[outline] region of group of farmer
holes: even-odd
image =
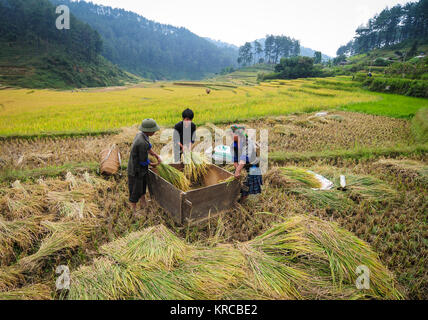
[[[150,137],[154,135],[160,128],[154,119],[145,119],[139,127],[139,131],[134,139],[131,149],[128,167],[128,175],[129,199],[132,209],[136,214],[138,201],[143,209],[146,205],[146,194],[148,179],[149,166],[155,167],[162,162],[161,157],[154,151],[150,142]],[[259,159],[257,156],[255,143],[248,137],[245,127],[240,125],[233,125],[230,127],[233,137],[233,142],[231,149],[235,170],[235,178],[240,178],[242,174],[242,170],[246,170],[248,174],[246,181],[243,182],[241,192],[241,202],[245,201],[250,194],[261,194],[263,182],[260,168]],[[194,111],[187,109],[182,112],[182,120],[175,125],[173,137],[174,145],[174,163],[180,163],[183,152],[191,151],[195,141],[196,126],[193,122],[194,116]],[[157,159],[157,163],[151,163],[149,159],[149,155]]]

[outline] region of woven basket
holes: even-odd
[[[112,175],[116,174],[119,170],[121,165],[121,158],[119,150],[115,144],[108,149],[103,150],[100,154],[100,173],[103,174]]]

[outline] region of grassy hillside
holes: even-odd
[[[71,15],[70,20],[71,29],[58,30],[55,22],[57,18],[56,9],[48,0],[1,0],[0,5],[0,86],[16,86],[30,88],[57,88],[88,87],[118,85],[137,78],[127,74],[101,57],[102,42],[99,34],[88,26]]]
[[[360,71],[371,71],[375,73],[382,73],[388,65],[390,65],[395,62],[402,62],[405,55],[410,51],[413,42],[405,42],[393,46],[381,49],[376,49],[367,53],[363,54],[356,55],[348,58],[348,65],[343,67],[344,70],[353,72]],[[418,55],[422,53],[428,54],[428,44],[419,44],[417,48]]]
[[[10,45],[4,42],[0,42],[0,85],[5,86],[14,86],[28,88],[53,88],[60,89],[88,87],[113,86],[122,85],[128,82],[140,80],[139,78],[123,71],[100,56],[92,61],[86,61],[82,59],[77,59],[65,51],[64,48],[53,46],[48,49],[38,49],[33,46],[26,44],[14,43]]]

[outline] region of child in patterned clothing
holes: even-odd
[[[252,194],[260,194],[262,190],[263,181],[258,158],[257,157],[255,145],[253,141],[249,138],[245,132],[245,126],[233,125],[231,127],[234,142],[231,148],[233,151],[235,171],[235,178],[240,178],[243,169],[247,170],[248,174],[247,180],[244,183],[243,188],[241,191],[241,202],[243,202]]]

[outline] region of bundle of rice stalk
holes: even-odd
[[[402,160],[388,159],[380,160],[374,164],[375,167],[380,169],[387,173],[400,176],[402,179],[408,183],[415,183],[423,186],[428,188],[428,165],[424,164],[423,162],[411,160]]]
[[[100,258],[95,260],[92,266],[85,266],[72,273],[72,281],[67,299],[74,300],[133,300],[137,299],[144,300],[188,300],[192,298],[187,295],[187,288],[182,286],[179,281],[175,278],[171,272],[163,270],[154,270],[148,269],[137,262],[129,266],[124,266],[119,264],[108,258]]]
[[[261,292],[265,298],[286,300],[293,299],[302,299],[299,287],[303,286],[310,278],[309,274],[284,261],[283,256],[277,252],[274,254],[268,254],[261,250],[257,250],[249,245],[239,247],[245,256],[250,272],[245,278],[245,284],[257,292]]]
[[[50,211],[53,212],[62,217],[71,218],[81,219],[95,217],[100,215],[101,211],[97,205],[86,200],[93,197],[93,190],[86,188],[87,192],[76,190],[77,191],[54,192],[49,192],[47,195],[47,199],[49,203]]]
[[[397,197],[397,191],[388,186],[382,181],[373,177],[369,176],[348,175],[346,178],[347,182],[347,186],[350,190],[351,196],[352,198],[360,200],[364,200],[375,203],[381,202],[390,201]]]
[[[31,216],[38,216],[43,214],[44,210],[43,204],[44,198],[37,196],[29,196],[28,198],[20,199],[14,199],[8,195],[3,198],[7,207],[3,214],[10,216],[11,219],[20,219],[25,218]]]
[[[186,178],[185,174],[180,171],[172,166],[162,162],[157,167],[157,172],[159,176],[160,176],[164,179],[169,182],[177,188],[183,191],[188,191],[190,188],[190,181]]]
[[[204,177],[208,173],[209,165],[209,161],[204,154],[195,152],[184,152],[182,156],[182,161],[184,164],[184,173],[187,178],[192,182],[196,182],[200,180],[199,179]]]
[[[52,300],[52,293],[50,287],[44,284],[33,284],[35,285],[30,285],[17,289],[9,290],[11,291],[0,292],[0,300]]]
[[[24,270],[29,271],[36,269],[46,258],[54,255],[58,255],[63,249],[72,249],[84,245],[97,227],[96,221],[87,219],[83,222],[78,221],[58,222],[44,222],[41,224],[53,233],[45,238],[42,242],[37,252],[29,256],[27,256],[18,261],[18,265]]]
[[[242,285],[247,275],[246,261],[242,253],[231,245],[224,244],[213,247],[195,247],[190,252],[189,259],[180,264],[179,268],[172,272],[173,277],[179,280],[182,286],[186,288],[186,292],[192,299],[201,300],[221,300],[229,292]]]
[[[126,237],[120,239],[109,244],[103,246],[100,251],[103,254],[122,264],[130,265],[136,261],[143,262],[148,266],[170,269],[175,265],[184,259],[190,247],[187,245],[164,226],[159,226],[151,227],[139,232],[132,233]]]
[[[6,267],[0,267],[0,292],[3,291],[9,290],[16,287],[18,284],[23,282],[24,281],[24,277],[20,270],[17,268],[13,266],[8,266]]]
[[[402,299],[403,296],[396,287],[393,275],[380,261],[378,256],[370,247],[366,242],[353,235],[351,232],[341,228],[335,223],[328,222],[315,218],[307,218],[305,222],[307,238],[312,242],[313,253],[321,259],[326,260],[326,266],[325,270],[329,270],[333,283],[338,285],[339,287],[343,284],[354,284],[359,275],[356,272],[357,268],[361,266],[367,267],[370,272],[370,288],[365,292],[367,296],[378,298],[393,299]]]
[[[43,233],[44,229],[40,223],[43,218],[39,216],[37,217],[33,217],[22,220],[6,221],[0,218],[0,264],[8,264],[15,255],[15,246],[19,247],[22,251],[28,250],[34,242],[38,239],[39,235]]]
[[[354,204],[353,201],[348,198],[345,193],[335,190],[316,190],[304,188],[298,188],[291,190],[292,193],[299,195],[309,200],[315,207],[326,208],[335,210],[339,212],[346,212],[350,210]]]
[[[321,183],[314,174],[304,169],[295,167],[282,167],[278,168],[274,168],[269,171],[265,178],[269,182],[274,186],[283,188],[288,189],[300,186],[305,186],[317,189],[322,187]]]
[[[282,136],[293,137],[297,136],[296,135],[296,134],[292,132],[289,128],[283,125],[275,125],[273,129],[273,132]]]
[[[71,188],[75,188],[78,187],[78,183],[76,178],[71,172],[67,172],[65,181],[69,183]]]
[[[167,231],[160,228],[151,228],[147,232],[132,234],[103,247],[104,257],[97,259],[92,266],[85,266],[72,273],[72,281],[68,299],[162,299],[166,300],[181,299],[248,299],[252,298],[275,299],[325,298],[365,298],[369,297],[397,299],[402,297],[395,285],[392,275],[380,262],[377,256],[366,243],[334,224],[306,216],[285,217],[284,222],[275,226],[264,234],[249,242],[233,245],[218,245],[214,246],[188,245]],[[356,268],[361,265],[366,265],[370,270],[371,287],[362,294],[355,286]],[[160,248],[160,258],[156,257],[156,248]],[[137,240],[141,235],[146,239],[141,242]],[[159,229],[163,236],[155,235]],[[140,246],[149,245],[148,250]],[[186,258],[176,256],[182,253]],[[167,249],[168,244],[175,248]]]

